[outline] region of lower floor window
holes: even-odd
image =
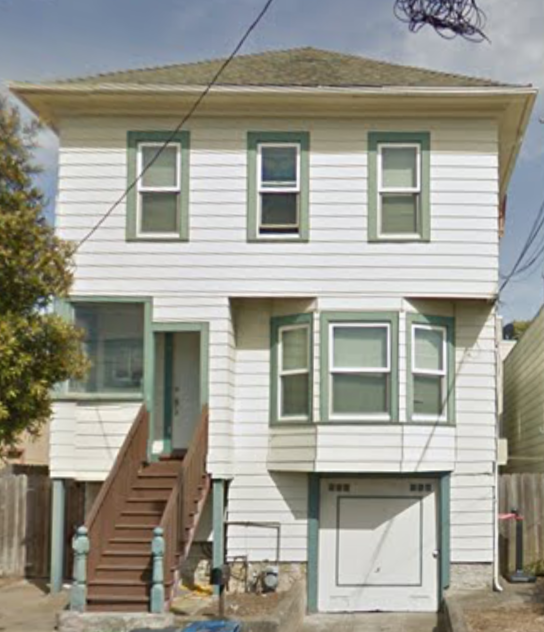
[[[128,303],[114,303],[83,302],[73,304],[75,324],[84,330],[84,347],[90,363],[90,368],[85,380],[69,382],[69,391],[73,393],[104,393],[137,394],[142,393],[144,366],[144,304]]]
[[[448,347],[449,326],[440,324],[430,323],[413,323],[411,329],[411,360],[412,400],[411,404],[412,412],[412,419],[416,421],[446,421],[448,417],[448,406],[454,393],[449,393],[450,385],[449,365],[451,364],[450,351]]]
[[[390,324],[356,323],[335,323],[330,325],[330,413],[332,419],[372,417],[390,419],[389,397],[391,372],[390,351]]]

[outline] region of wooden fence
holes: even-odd
[[[500,475],[499,490],[499,510],[501,514],[507,514],[513,509],[517,509],[523,518],[524,560],[524,567],[539,574],[544,574],[544,474],[536,473],[518,473]],[[500,520],[500,555],[503,574],[511,573],[515,568],[515,520]]]
[[[51,497],[51,484],[47,467],[27,466],[14,465],[0,470],[0,577],[10,577],[45,578],[49,577],[50,551]],[[83,485],[68,480],[66,489],[65,577],[70,577],[72,563],[70,541],[75,528],[83,523]]]

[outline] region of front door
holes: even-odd
[[[201,407],[200,360],[200,332],[168,332],[156,334],[155,355],[156,359],[153,451],[154,455],[173,456],[181,456],[189,447],[195,426],[199,419]]]
[[[438,573],[436,483],[433,479],[405,478],[392,479],[352,478],[325,478],[321,484],[321,507],[319,541],[319,610],[327,612],[387,611],[436,611],[438,607]]]

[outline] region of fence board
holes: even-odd
[[[515,474],[501,474],[499,484],[499,507],[500,513],[507,513],[516,508],[523,517],[524,565],[526,569],[539,574],[544,574],[544,474],[536,473],[517,473]],[[512,520],[501,521],[499,529],[500,539],[501,571],[505,574],[512,573],[515,569],[516,542],[515,537],[516,521]]]

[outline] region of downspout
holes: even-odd
[[[499,476],[498,453],[500,433],[500,424],[502,408],[502,381],[503,375],[502,366],[502,362],[500,354],[500,341],[502,338],[502,319],[497,315],[495,302],[495,352],[496,400],[495,452],[494,469],[494,483],[493,506],[494,518],[493,522],[494,528],[493,538],[494,542],[493,569],[493,590],[497,592],[503,592],[503,587],[500,583],[499,536]]]

